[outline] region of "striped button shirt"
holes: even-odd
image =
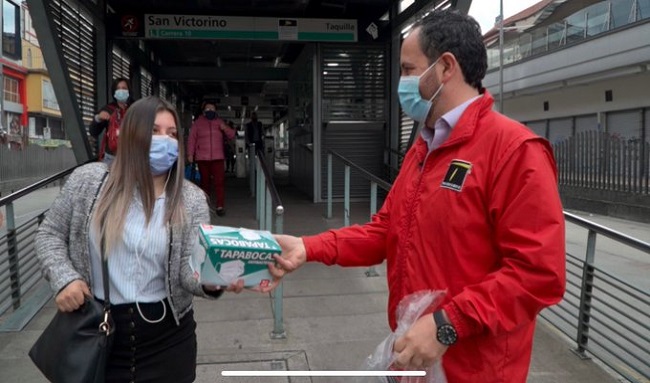
[[[112,304],[119,304],[139,302],[144,303],[158,302],[166,297],[165,280],[165,261],[168,255],[169,247],[167,226],[163,224],[165,212],[165,193],[156,199],[153,213],[148,227],[145,226],[145,217],[141,200],[138,193],[134,193],[134,197],[126,218],[122,238],[111,251],[108,258],[108,265],[110,285],[110,300]],[[99,239],[98,231],[93,228],[90,232],[90,252],[92,275],[92,291],[98,299],[104,299]]]

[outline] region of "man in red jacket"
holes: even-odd
[[[445,290],[447,294],[441,305],[422,316],[404,336],[396,340],[397,366],[411,370],[424,369],[441,359],[449,382],[525,383],[529,368],[536,317],[540,310],[561,300],[565,289],[565,230],[562,208],[557,187],[556,165],[549,144],[519,123],[493,111],[493,99],[481,85],[487,66],[487,59],[479,25],[470,17],[451,11],[435,11],[419,22],[404,41],[401,53],[401,77],[398,92],[403,111],[423,126],[421,136],[407,154],[399,174],[381,210],[365,225],[348,227],[308,237],[277,236],[284,251],[271,270],[277,280],[309,261],[346,266],[368,266],[386,261],[389,291],[388,318],[392,330],[396,328],[396,308],[402,297],[420,290]]]

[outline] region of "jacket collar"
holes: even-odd
[[[461,116],[456,125],[452,130],[449,137],[437,150],[458,144],[467,141],[474,135],[478,125],[478,121],[487,113],[492,110],[494,101],[493,97],[487,90],[483,90],[483,95],[470,104]],[[428,147],[426,141],[419,135],[415,144],[415,148],[418,160],[422,162],[425,158],[428,152]]]

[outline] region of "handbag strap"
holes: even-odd
[[[100,247],[100,252],[102,263],[102,280],[104,291],[104,297],[103,312],[104,310],[103,320],[99,325],[99,330],[107,336],[113,332],[111,321],[109,320],[110,306],[110,286],[108,271],[108,262],[104,252],[105,246],[105,241],[102,236]],[[100,182],[100,184],[94,197],[91,208],[91,212],[98,197],[104,183],[109,173],[107,170],[104,174]]]
[[[105,241],[102,237],[101,246],[102,270],[102,274],[104,294],[104,311],[106,312],[110,311],[110,288],[109,284],[108,263],[107,258],[104,253],[104,245]]]

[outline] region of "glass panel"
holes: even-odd
[[[567,39],[566,43],[569,44],[573,42],[578,41],[584,38],[586,21],[585,15],[585,11],[581,11],[571,16],[566,19],[567,23]]]
[[[504,44],[504,48],[503,52],[504,56],[504,61],[503,59],[504,65],[505,65],[509,64],[515,61],[516,56],[515,55],[515,43],[509,43],[505,45]]]
[[[43,99],[42,101],[45,108],[56,110],[60,110],[59,105],[57,100],[51,83],[49,80],[43,79],[42,86],[42,95]]]
[[[3,0],[3,30],[2,37],[3,53],[7,54],[11,56],[16,56],[18,53],[17,47],[18,35],[18,29],[16,24],[17,6],[6,0]]]
[[[4,79],[4,94],[3,98],[7,101],[18,103],[20,102],[19,95],[19,87],[18,80],[5,76]]]
[[[51,138],[54,139],[59,139],[63,140],[66,139],[65,134],[65,133],[62,127],[61,120],[53,118],[48,118],[47,121],[48,125],[50,129]]]
[[[35,117],[35,132],[36,136],[42,137],[44,135],[43,128],[46,126],[46,122],[45,118],[41,117]]]
[[[560,24],[559,22],[554,24],[550,25],[548,29],[549,33],[548,45],[549,49],[553,49],[559,47],[563,42],[564,32],[565,28],[564,23]]]
[[[527,33],[523,35],[522,35],[519,40],[520,46],[520,53],[522,58],[524,58],[529,57],[532,53],[532,34],[528,33]]]
[[[633,0],[617,0],[612,2],[612,24],[613,28],[621,27],[628,24],[630,21]]]
[[[547,39],[546,34],[546,29],[544,28],[542,29],[533,31],[532,53],[533,55],[547,51],[546,50]]]
[[[645,19],[650,18],[650,0],[638,0],[638,4],[640,16],[641,19]]]
[[[607,26],[608,16],[608,12],[609,6],[608,2],[600,2],[602,3],[595,4],[590,7],[586,8],[588,14],[587,31],[587,36],[593,36],[601,33],[608,30],[608,24]]]
[[[499,66],[499,51],[498,47],[494,48],[490,48],[487,50],[488,60],[488,67],[491,68],[498,68]]]

